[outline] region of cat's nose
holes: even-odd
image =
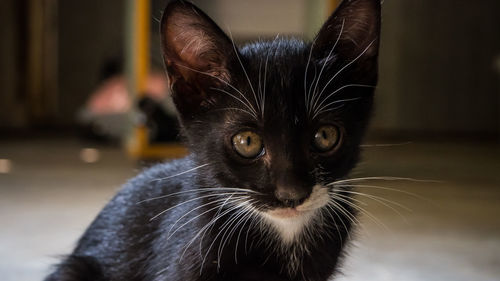
[[[275,192],[275,196],[282,204],[285,207],[293,208],[300,205],[306,200],[309,195],[309,194],[305,189],[293,188],[282,188],[278,187]]]

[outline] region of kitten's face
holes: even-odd
[[[246,204],[282,229],[283,238],[291,240],[314,214],[330,202],[330,183],[347,175],[357,161],[359,146],[369,116],[374,88],[377,80],[377,65],[379,18],[377,1],[359,0],[343,4],[322,28],[314,41],[308,44],[298,40],[278,38],[272,41],[253,43],[238,50],[222,31],[203,13],[185,2],[168,6],[162,22],[163,47],[168,72],[180,118],[190,149],[201,164],[209,163],[207,177],[203,179],[204,183],[213,186],[254,190]]]

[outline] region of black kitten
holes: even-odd
[[[360,143],[369,118],[377,76],[377,61],[380,27],[380,0],[345,0],[323,26],[311,44],[295,39],[278,39],[253,43],[238,49],[214,22],[189,2],[177,1],[169,4],[164,12],[161,31],[163,52],[171,88],[190,155],[184,159],[155,166],[128,182],[98,216],[80,240],[75,250],[47,280],[257,280],[261,281],[294,280],[325,281],[334,274],[349,233],[354,210],[345,185],[347,175],[357,162]]]

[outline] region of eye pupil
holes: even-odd
[[[244,131],[237,134],[232,137],[232,142],[233,148],[237,154],[245,158],[255,158],[262,154],[264,150],[262,140],[259,135],[252,131]]]
[[[326,125],[319,128],[314,136],[313,143],[314,147],[321,152],[326,152],[331,150],[338,146],[340,139],[340,132],[336,126]]]
[[[325,140],[326,139],[328,138],[327,134],[325,130],[322,130],[322,136]]]

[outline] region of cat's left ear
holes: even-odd
[[[353,61],[353,67],[362,66],[363,71],[376,71],[380,36],[381,8],[380,0],[343,0],[335,11],[328,19],[322,27],[314,40],[313,51],[314,56],[318,59],[325,59],[334,55],[338,56],[342,61],[348,62]]]
[[[234,56],[234,49],[231,41],[227,36],[204,12],[188,1],[174,1],[169,3],[165,9],[161,22],[161,41],[164,61],[169,79],[169,83],[173,91],[173,98],[179,113],[185,118],[198,114],[209,107],[215,97],[210,95],[211,88],[223,86],[231,81],[229,66]]]

